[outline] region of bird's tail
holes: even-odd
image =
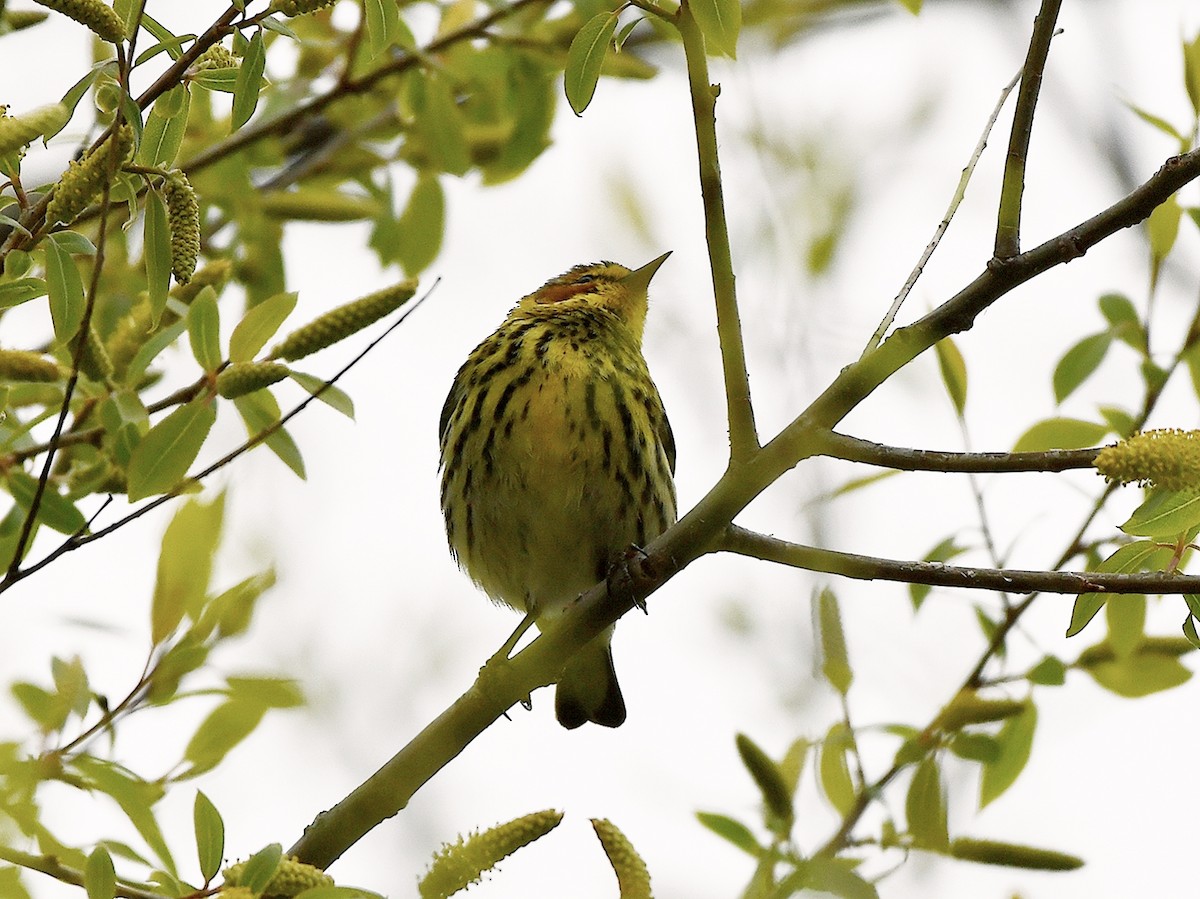
[[[581,649],[567,665],[557,688],[555,706],[557,720],[565,728],[574,729],[589,721],[607,727],[618,728],[626,719],[626,709],[615,671],[608,634],[603,634],[594,641]]]

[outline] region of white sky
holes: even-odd
[[[274,559],[281,583],[261,604],[254,635],[214,658],[220,672],[282,672],[300,679],[312,702],[308,710],[276,714],[215,773],[198,782],[226,817],[228,855],[243,856],[274,840],[289,845],[317,812],[340,799],[460,693],[516,620],[487,604],[445,552],[437,499],[436,418],[456,367],[520,296],[573,263],[609,257],[634,265],[673,249],[652,290],[646,352],[677,433],[681,508],[695,503],[724,469],[724,422],[686,95],[678,60],[664,53],[664,75],[650,83],[604,82],[583,119],[561,107],[553,148],[515,183],[482,190],[474,178],[448,183],[449,223],[435,297],[342,383],[358,404],[357,424],[315,407],[292,427],[309,467],[304,484],[262,451],[229,472],[231,518],[219,583],[230,584]],[[751,871],[747,859],[696,824],[696,809],[757,820],[757,792],[737,761],[732,735],[743,730],[776,756],[797,736],[819,737],[837,717],[836,700],[813,673],[809,597],[819,579],[745,559],[707,558],[690,567],[619,626],[614,647],[630,717],[619,731],[558,729],[547,692],[489,730],[416,797],[409,809],[368,836],[330,871],[342,882],[405,897],[430,851],[460,833],[551,806],[567,811],[559,830],[513,858],[470,896],[609,898],[617,888],[586,818],[610,817],[646,857],[660,898],[721,899],[737,895]],[[991,16],[979,5],[932,3],[919,20],[895,8],[857,27],[828,29],[777,56],[749,43],[736,66],[713,64],[721,86],[719,129],[754,393],[763,438],[772,436],[857,355],[933,231],[1001,88],[1019,68],[1036,4],[1020,3],[1021,15]],[[1066,688],[1038,690],[1040,725],[1031,765],[1009,794],[977,815],[975,769],[950,760],[951,833],[1015,840],[1081,854],[1089,864],[1076,874],[1044,875],[915,857],[881,886],[882,896],[1085,897],[1180,894],[1191,844],[1194,685],[1131,703],[1072,673]],[[1096,163],[1096,135],[1115,128],[1138,182],[1149,176],[1173,148],[1120,106],[1126,97],[1184,126],[1191,112],[1181,86],[1179,41],[1200,26],[1196,5],[1180,0],[1065,3],[1034,131],[1023,234],[1028,247],[1094,214],[1124,192]],[[1124,290],[1144,309],[1147,264],[1136,236],[1127,233],[1002,300],[959,340],[971,374],[968,410],[973,448],[1006,450],[1031,421],[1054,413],[1049,372],[1070,343],[1103,327],[1094,302],[1103,291]],[[120,696],[140,669],[154,556],[166,516],[157,514],[59,562],[6,596],[0,665],[2,679],[46,680],[48,654],[82,654],[97,690]],[[969,669],[982,646],[969,595],[937,590],[914,621],[904,587],[836,581],[857,678],[849,699],[856,724],[900,722],[924,726]],[[788,476],[738,519],[748,526],[853,552],[918,558],[949,533],[977,536],[965,479],[909,475],[856,494],[813,517],[810,498],[868,470],[818,462]],[[821,140],[836,164],[861,176],[858,214],[829,278],[813,284],[793,260],[808,228],[741,133],[759,121],[798,146]],[[1097,489],[1098,478],[1079,474],[985,478],[985,493],[1002,552],[1019,568],[1050,563]],[[363,250],[365,227],[304,227],[287,232],[291,287],[302,294],[295,322],[390,281]],[[903,371],[844,424],[847,432],[894,444],[959,449],[963,441],[930,359]],[[1008,114],[1004,114],[952,230],[901,315],[910,320],[975,277],[989,253]],[[66,22],[0,43],[0,100],[19,110],[57,99],[74,80],[85,41]],[[131,721],[120,745],[149,774],[171,764],[203,713],[195,706]],[[1050,650],[1070,658],[1103,635],[1100,622],[1069,644],[1063,640],[1071,599],[1043,598],[1013,641],[1014,669]],[[1159,298],[1164,351],[1194,302],[1197,239],[1185,221],[1179,260]],[[1097,380],[1067,402],[1063,413],[1093,418],[1097,402],[1137,402],[1133,363],[1116,349]],[[112,829],[81,809],[107,805],[50,788],[66,836],[86,842]],[[816,795],[810,771],[801,790],[801,848],[822,843],[835,823]],[[190,787],[163,804],[177,858],[190,869]],[[1196,427],[1196,401],[1182,383],[1151,424]],[[635,190],[653,226],[645,241],[622,220],[617,183]],[[870,774],[886,770],[896,741],[873,732],[860,737]],[[1182,605],[1169,599],[1149,617],[1154,632],[1178,634]],[[224,415],[213,440],[213,455],[241,440],[241,423]],[[305,364],[314,373],[331,374],[351,346]],[[21,725],[10,704],[0,709],[4,740]],[[37,898],[76,894],[30,877]],[[1136,500],[1130,495],[1101,524],[1112,529]],[[772,224],[768,240],[754,237],[762,215]],[[902,790],[888,804],[902,818]]]

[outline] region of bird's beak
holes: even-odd
[[[650,262],[633,271],[628,275],[621,279],[621,284],[627,288],[631,293],[638,292],[643,293],[647,291],[649,283],[659,268],[671,254],[670,250]]]

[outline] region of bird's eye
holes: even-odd
[[[595,280],[595,276],[590,274],[586,274],[588,275],[583,275],[576,279],[574,283],[579,284],[584,284],[593,282]]]

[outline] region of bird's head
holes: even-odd
[[[570,302],[605,309],[618,317],[630,328],[639,342],[642,337],[648,304],[647,295],[648,286],[655,273],[671,253],[668,252],[635,270],[607,261],[598,263],[577,265],[561,275],[550,280],[536,291],[523,299],[521,305],[538,307]]]

